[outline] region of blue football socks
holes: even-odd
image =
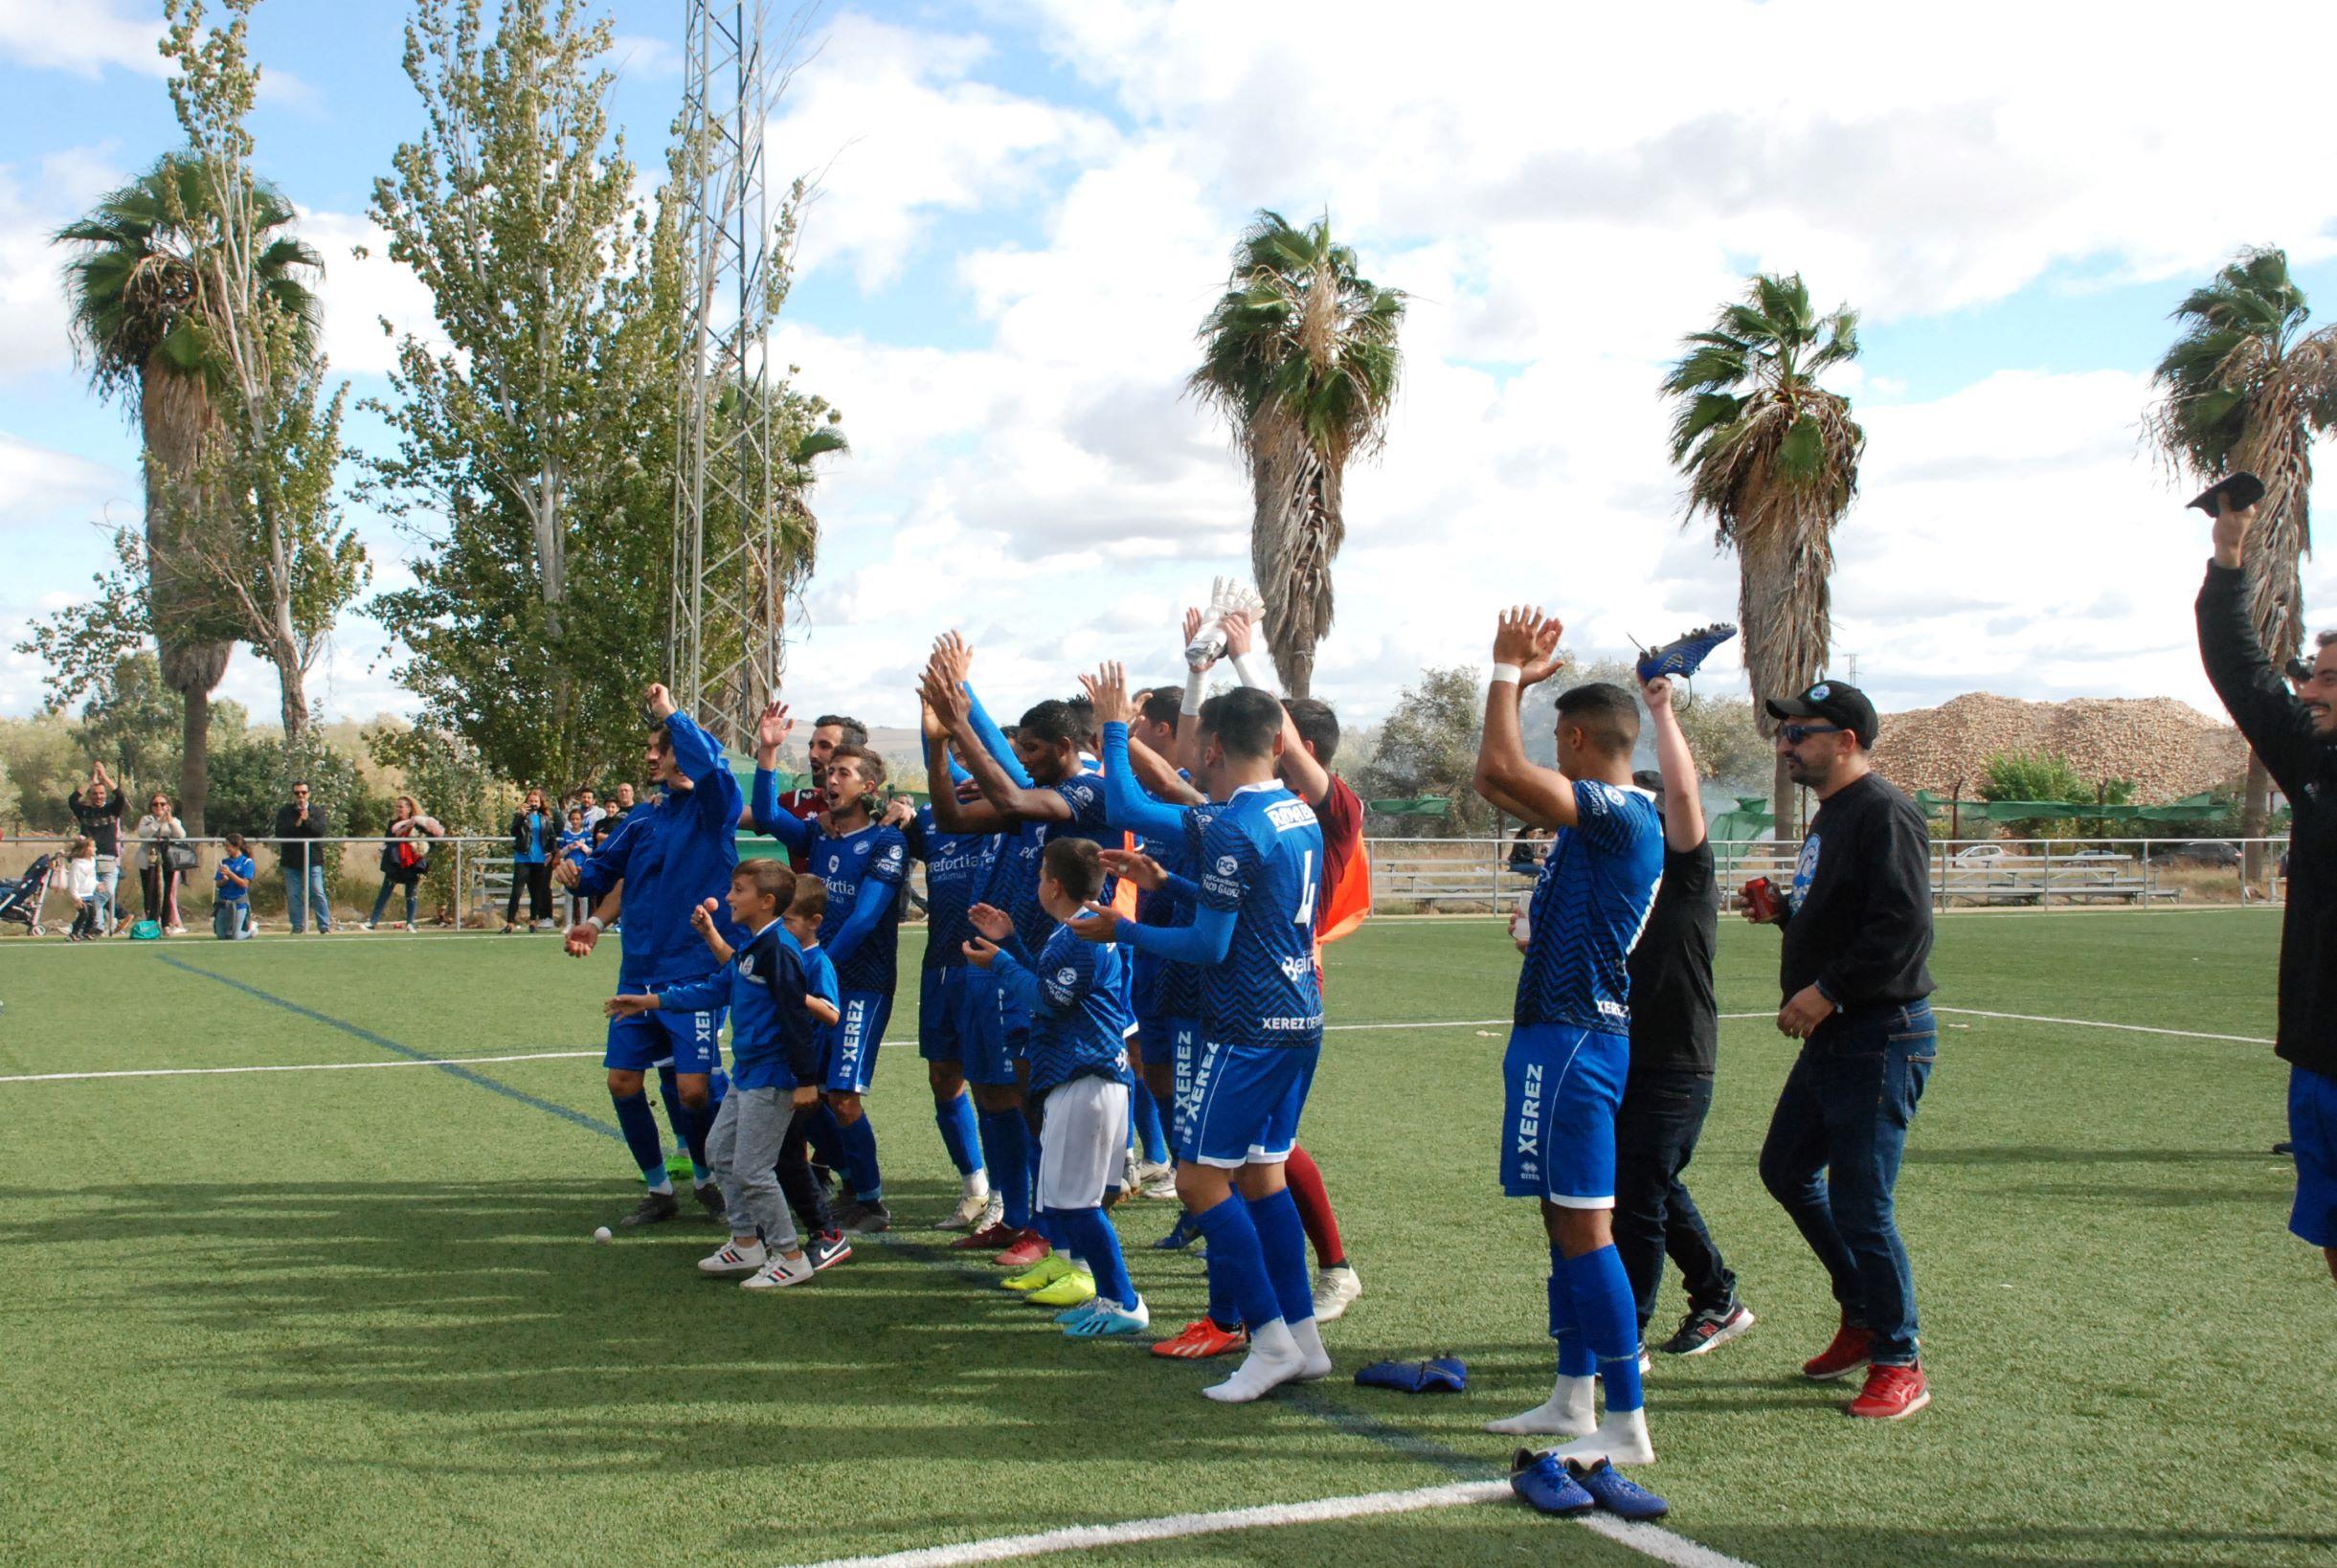
[[[962,1178],[984,1169],[984,1159],[979,1144],[977,1114],[971,1092],[962,1087],[954,1098],[935,1105],[935,1121],[949,1156]]]
[[[1611,1244],[1567,1261],[1565,1266],[1573,1311],[1604,1379],[1606,1406],[1610,1413],[1640,1409],[1643,1403],[1635,1298],[1616,1249]]]
[[[1294,1198],[1286,1187],[1263,1198],[1247,1200],[1269,1277],[1285,1323],[1298,1324],[1314,1317],[1306,1235]]]
[[[1591,1377],[1598,1371],[1597,1360],[1575,1314],[1566,1258],[1555,1245],[1549,1249],[1551,1271],[1548,1283],[1549,1334],[1558,1344],[1558,1373],[1569,1377]]]
[[[1168,1163],[1169,1154],[1158,1104],[1139,1076],[1135,1082],[1131,1098],[1131,1111],[1136,1142],[1144,1161],[1157,1165]]]
[[[1113,1226],[1097,1206],[1075,1210],[1048,1209],[1063,1238],[1066,1250],[1088,1265],[1099,1297],[1126,1310],[1135,1308],[1136,1297]]]
[[[1030,1227],[1029,1138],[1027,1125],[1020,1109],[978,1111],[977,1123],[982,1151],[994,1192],[1000,1196],[1003,1224],[1017,1231]]]
[[[711,1096],[704,1113],[692,1111],[681,1099],[676,1069],[669,1063],[659,1067],[661,1095],[671,1127],[677,1140],[688,1153],[695,1185],[703,1185],[712,1179],[710,1169],[706,1162],[705,1148],[707,1135],[710,1130],[716,1102]]]
[[[637,1091],[628,1096],[611,1096],[619,1128],[650,1191],[671,1193],[672,1187],[667,1173],[663,1149],[655,1117],[649,1108],[645,1091]]]
[[[867,1203],[882,1201],[882,1184],[876,1139],[871,1120],[864,1108],[862,1115],[846,1123],[838,1118],[845,1178],[853,1196]]]
[[[1231,1193],[1223,1200],[1197,1215],[1196,1221],[1207,1242],[1207,1266],[1213,1298],[1219,1291],[1222,1277],[1224,1292],[1233,1301],[1252,1334],[1282,1316],[1279,1300],[1267,1269],[1267,1264],[1248,1203],[1237,1193]]]

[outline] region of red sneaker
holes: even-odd
[[[1036,1231],[1026,1230],[1008,1233],[1013,1243],[994,1258],[993,1262],[1002,1267],[1013,1269],[1027,1269],[1051,1254],[1051,1244]]]
[[[1187,1326],[1173,1338],[1157,1342],[1151,1346],[1151,1354],[1157,1356],[1192,1359],[1210,1358],[1243,1347],[1247,1343],[1246,1329],[1225,1330],[1205,1316]]]
[[[1012,1245],[1022,1233],[999,1221],[979,1230],[958,1237],[948,1243],[950,1249],[992,1251]]]
[[[1868,1366],[1871,1358],[1872,1333],[1870,1330],[1843,1322],[1831,1342],[1819,1355],[1804,1363],[1803,1374],[1811,1380],[1836,1380]]]
[[[1926,1378],[1918,1364],[1871,1366],[1861,1394],[1846,1405],[1847,1414],[1859,1418],[1891,1421],[1902,1419],[1923,1408],[1930,1400]]]

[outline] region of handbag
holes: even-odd
[[[166,865],[172,871],[191,871],[196,868],[199,862],[199,855],[195,846],[183,840],[175,840],[165,842]]]

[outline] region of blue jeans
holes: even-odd
[[[326,868],[320,857],[309,864],[304,880],[293,866],[285,869],[287,910],[291,931],[298,934],[303,931],[306,913],[312,908],[320,932],[331,930],[331,921],[326,883]]]
[[[1781,1093],[1760,1157],[1760,1174],[1766,1189],[1786,1210],[1827,1270],[1846,1322],[1873,1332],[1872,1359],[1878,1364],[1913,1364],[1918,1358],[1918,1318],[1910,1263],[1894,1220],[1894,1192],[1907,1131],[1937,1056],[1936,1023],[1926,1001],[1831,1016],[1805,1043]]]

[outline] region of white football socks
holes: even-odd
[[[1560,1374],[1555,1378],[1553,1393],[1547,1401],[1517,1416],[1485,1423],[1485,1431],[1502,1435],[1531,1435],[1584,1437],[1598,1430],[1595,1400],[1595,1378],[1588,1376],[1576,1377]]]
[[[1237,1371],[1224,1382],[1204,1388],[1204,1396],[1220,1402],[1250,1402],[1274,1387],[1296,1378],[1304,1368],[1305,1359],[1288,1325],[1277,1319],[1250,1330],[1250,1352]]]

